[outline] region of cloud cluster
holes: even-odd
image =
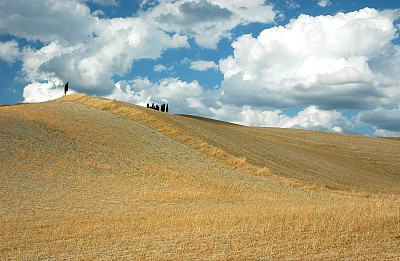
[[[52,73],[65,81],[71,78],[71,83],[77,90],[91,94],[104,95],[111,92],[114,87],[114,83],[112,79],[113,75],[124,75],[131,67],[135,60],[143,58],[156,58],[160,56],[163,51],[169,48],[188,47],[187,37],[178,35],[171,36],[161,31],[153,25],[146,22],[139,18],[127,18],[123,19],[101,20],[97,23],[96,37],[93,37],[89,42],[67,54],[60,55],[41,65],[40,72]]]
[[[254,21],[263,22],[273,22],[274,14],[271,6],[265,5],[262,0],[250,1],[235,1],[235,3],[219,0],[212,1],[200,0],[161,1],[158,5],[141,12],[139,16],[135,17],[104,19],[98,18],[85,4],[85,0],[58,1],[54,0],[39,0],[34,2],[19,0],[2,2],[2,7],[0,11],[0,33],[43,43],[41,48],[26,47],[22,54],[17,49],[16,42],[0,43],[0,58],[8,62],[12,62],[21,54],[23,65],[22,72],[26,80],[35,83],[51,82],[58,80],[62,82],[70,81],[74,90],[94,95],[107,95],[113,92],[115,84],[111,77],[126,74],[136,60],[144,58],[156,59],[167,49],[174,48],[189,47],[188,37],[194,37],[201,46],[214,47],[222,37],[229,35],[229,31],[238,25]],[[92,2],[104,5],[117,5],[115,0],[93,0]],[[204,65],[197,64],[193,68],[204,69]],[[186,30],[190,27],[191,31]]]
[[[116,75],[124,75],[131,67],[135,60],[143,58],[150,58],[154,59],[160,56],[164,50],[171,48],[188,47],[187,36],[166,33],[157,26],[139,17],[129,18],[99,19],[91,14],[88,7],[76,1],[39,0],[34,2],[16,0],[3,3],[0,12],[0,32],[34,41],[38,40],[44,43],[43,47],[36,49],[29,47],[24,48],[21,58],[23,62],[22,71],[26,81],[31,81],[30,89],[37,87],[41,91],[39,82],[70,81],[74,89],[79,92],[85,92],[89,94],[104,95],[111,93],[115,87],[112,77]],[[0,45],[1,59],[12,62],[17,56],[17,49],[16,42],[7,42]]]
[[[279,108],[300,106],[312,104],[324,109],[343,109],[350,108],[355,109],[374,108],[381,97],[386,96],[379,82],[380,75],[371,68],[370,64],[380,60],[394,60],[386,54],[394,47],[391,41],[396,37],[396,29],[393,25],[393,21],[398,17],[398,13],[393,11],[379,11],[367,8],[359,11],[345,14],[340,12],[334,16],[325,16],[313,17],[306,15],[301,15],[284,27],[275,27],[264,30],[256,39],[249,35],[242,36],[233,43],[234,55],[220,61],[220,69],[224,74],[225,80],[222,84],[222,88],[227,101],[240,101],[245,105],[259,105]]]
[[[182,0],[178,1],[163,1],[149,12],[143,15],[156,22],[166,31],[187,35],[195,38],[197,44],[206,48],[215,48],[222,37],[226,37],[230,36],[230,31],[237,26],[241,24],[248,24],[252,22],[269,23],[273,22],[275,15],[272,5],[266,5],[264,0],[255,0],[251,1],[243,0],[232,1],[220,0]]]
[[[318,109],[316,106],[310,106],[301,111],[295,116],[291,117],[284,114],[279,110],[269,111],[253,110],[248,106],[244,106],[241,113],[243,119],[238,122],[245,125],[256,126],[275,127],[307,129],[323,131],[344,132],[350,132],[351,124],[349,120],[339,112],[335,111],[326,111]]]

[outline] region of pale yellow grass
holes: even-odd
[[[396,260],[400,258],[400,202],[398,196],[372,194],[367,198],[350,193],[340,194],[287,186],[274,180],[273,176],[253,175],[254,169],[247,169],[247,159],[232,156],[230,165],[218,157],[227,153],[206,143],[194,142],[195,150],[155,131],[156,127],[167,128],[156,119],[136,112],[136,117],[154,125],[152,129],[119,115],[70,102],[49,102],[37,104],[27,104],[0,108],[1,167],[0,174],[0,259],[9,260],[51,259],[106,260],[274,260],[379,259]],[[174,135],[181,130],[172,128],[163,131]],[[205,147],[211,156],[198,152]],[[188,143],[197,138],[188,136]]]

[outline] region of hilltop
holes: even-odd
[[[395,159],[399,153],[399,141],[393,140],[297,130],[246,127],[203,118],[163,113],[127,103],[81,95],[69,95],[55,101],[0,107],[1,168],[0,243],[0,259],[151,259],[252,260],[297,259],[398,259],[400,255],[400,229],[399,166]]]

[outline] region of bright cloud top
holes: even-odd
[[[390,41],[396,37],[396,29],[393,24],[394,20],[398,17],[398,12],[390,11],[380,12],[376,10],[367,8],[362,10],[346,14],[340,12],[334,16],[325,16],[313,17],[302,14],[298,19],[292,20],[286,27],[275,27],[264,30],[256,39],[249,35],[245,35],[233,42],[234,55],[220,61],[220,69],[224,74],[226,80],[222,85],[226,100],[237,101],[241,100],[244,105],[258,105],[282,108],[313,104],[326,109],[369,108],[376,106],[379,97],[384,96],[384,89],[379,80],[383,75],[374,71],[373,65],[384,59],[396,63],[388,53],[398,52]],[[397,81],[392,75],[385,76],[388,81]],[[252,86],[245,89],[241,86]]]

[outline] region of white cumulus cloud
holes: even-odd
[[[51,78],[47,83],[43,83],[35,82],[30,84],[25,87],[23,92],[24,102],[42,102],[59,98],[64,95],[64,86],[62,80],[55,78]],[[68,93],[69,94],[75,93],[75,90],[69,90]]]
[[[64,82],[69,81],[72,88],[78,92],[84,92],[90,95],[109,95],[117,87],[112,79],[114,75],[124,76],[136,60],[146,58],[154,59],[159,58],[164,51],[171,48],[189,47],[188,37],[194,37],[197,43],[204,47],[214,48],[221,38],[229,36],[229,31],[238,25],[253,22],[269,23],[273,21],[274,13],[271,6],[266,4],[261,0],[250,1],[198,0],[161,1],[157,5],[139,13],[136,17],[101,19],[85,5],[86,0],[71,0],[67,1],[45,0],[29,1],[17,0],[13,1],[3,1],[0,11],[0,33],[8,34],[15,37],[43,43],[42,48],[26,47],[18,54],[22,62],[22,74],[23,79],[35,85],[51,82],[54,77]],[[2,59],[8,61],[15,61],[17,46],[2,44]],[[117,5],[119,1],[109,0],[89,0],[102,5]],[[205,66],[209,68],[217,68],[216,64],[195,64],[193,68],[205,70]],[[12,51],[5,54],[5,47]],[[31,100],[27,95],[25,100]],[[155,67],[157,71],[162,67]]]
[[[68,1],[40,0],[34,2],[17,0],[3,2],[0,11],[0,33],[10,34],[15,37],[43,43],[41,47],[36,49],[31,46],[24,46],[20,52],[16,41],[12,41],[0,44],[0,58],[10,63],[18,59],[22,59],[22,79],[33,84],[26,88],[32,88],[32,86],[40,86],[45,82],[51,82],[55,77],[63,82],[69,81],[72,89],[92,95],[106,95],[113,92],[115,84],[111,77],[115,75],[124,75],[132,66],[135,60],[146,58],[156,59],[166,50],[172,48],[189,47],[187,36],[176,33],[166,33],[155,24],[140,17],[101,19],[95,16],[84,3],[72,0]],[[31,91],[26,91],[25,101],[35,100],[36,96],[30,98]],[[42,92],[49,89],[49,97],[52,97],[52,89],[41,88]],[[100,1],[99,4],[113,4],[113,1]]]
[[[234,55],[220,61],[220,69],[224,74],[225,80],[222,84],[222,90],[224,94],[224,101],[242,105],[268,106],[277,108],[307,105],[315,105],[325,109],[360,108],[373,108],[377,106],[379,98],[385,96],[385,90],[379,82],[380,74],[371,63],[395,62],[389,53],[396,48],[391,42],[396,36],[396,29],[393,24],[394,20],[399,17],[399,13],[395,11],[378,11],[374,9],[365,8],[359,11],[348,13],[339,13],[334,16],[322,16],[314,17],[306,15],[301,15],[284,27],[280,26],[264,30],[256,39],[250,35],[241,36],[232,45],[234,49]],[[400,71],[396,71],[389,75],[385,73],[385,80],[394,82]],[[382,71],[387,67],[383,65]]]
[[[135,60],[143,58],[150,58],[154,59],[160,56],[163,51],[169,48],[182,47],[187,47],[187,37],[176,35],[170,36],[160,30],[155,26],[139,18],[118,18],[107,20],[99,20],[97,24],[96,37],[90,39],[86,44],[81,46],[72,52],[52,59],[41,65],[40,71],[54,74],[65,81],[70,81],[72,86],[75,86],[78,91],[99,95],[110,93],[114,87],[114,83],[111,78],[115,75],[124,75],[131,67]]]
[[[252,109],[248,106],[244,106],[241,111],[242,119],[237,122],[246,125],[255,126],[274,127],[307,129],[325,131],[338,132],[349,131],[351,127],[350,119],[349,120],[339,112],[335,111],[327,111],[318,109],[316,106],[310,106],[301,111],[295,116],[291,117],[284,114],[281,110],[265,111]]]

